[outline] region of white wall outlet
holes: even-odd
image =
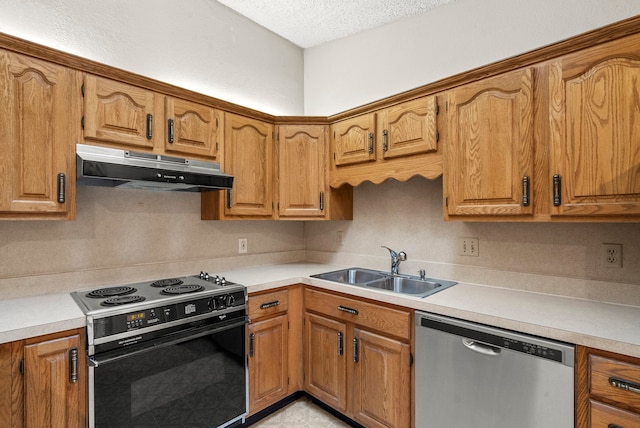
[[[623,257],[622,248],[622,244],[617,244],[604,243],[602,246],[602,252],[601,261],[603,266],[608,267],[613,267],[622,268],[622,261]]]
[[[344,235],[343,231],[337,231],[336,234],[336,243],[338,246],[342,246],[343,244]]]
[[[479,238],[459,238],[459,255],[464,256],[479,256]]]
[[[247,238],[239,238],[238,243],[238,253],[240,254],[247,253],[248,247],[248,242]]]

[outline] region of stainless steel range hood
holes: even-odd
[[[183,191],[200,192],[219,189],[231,189],[233,182],[233,177],[221,172],[217,163],[146,153],[129,151],[82,144],[76,144],[77,184],[164,191]]]

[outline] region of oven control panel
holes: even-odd
[[[141,309],[119,314],[110,315],[106,317],[94,319],[94,339],[105,337],[136,330],[140,330],[162,324],[180,320],[186,320],[196,316],[215,312],[234,307],[245,305],[245,296],[244,289],[236,292],[196,299],[155,307]]]

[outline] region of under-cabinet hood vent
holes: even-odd
[[[162,191],[183,191],[200,192],[221,189],[231,189],[233,184],[233,177],[221,172],[218,163],[147,153],[136,152],[81,144],[76,144],[77,184]]]

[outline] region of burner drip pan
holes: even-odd
[[[192,284],[179,284],[181,285],[167,287],[162,290],[161,293],[169,295],[177,295],[198,292],[204,290],[204,288],[202,285]]]
[[[113,287],[98,289],[92,291],[86,294],[86,297],[93,298],[103,298],[127,295],[136,292],[136,288],[128,286],[116,286],[118,287]]]
[[[123,296],[117,296],[106,300],[100,303],[103,306],[117,306],[144,301],[146,297],[135,295],[125,295]]]
[[[183,281],[177,278],[167,278],[169,279],[164,279],[156,281],[150,284],[153,287],[159,287],[157,288],[172,286],[177,286],[183,284]]]

